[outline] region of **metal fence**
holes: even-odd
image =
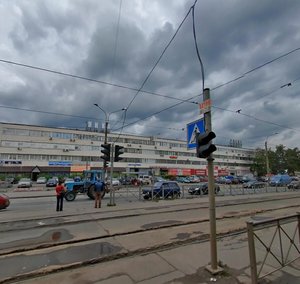
[[[220,196],[226,196],[245,195],[267,193],[288,192],[299,191],[300,189],[289,188],[286,186],[279,187],[275,186],[274,187],[270,186],[266,183],[264,187],[256,188],[245,188],[244,189],[243,184],[238,184],[234,185],[219,185],[220,189],[220,191],[215,195]],[[182,191],[181,198],[197,198],[201,197],[206,196],[208,196],[201,191],[200,190],[200,194],[193,194],[193,195],[189,193],[189,188],[197,186],[197,184],[191,184],[189,185],[182,185]]]
[[[251,221],[247,222],[248,239],[251,273],[252,284],[257,284],[259,280],[291,264],[300,258],[300,213],[285,217],[273,219],[269,219],[257,221]]]
[[[225,196],[248,195],[255,194],[266,193],[287,192],[300,191],[300,189],[291,189],[286,186],[282,187],[272,187],[266,184],[263,188],[244,188],[242,184],[238,184],[236,185],[219,185],[220,191],[215,194],[218,196]],[[115,193],[115,198],[121,200],[131,202],[136,201],[140,201],[144,200],[142,192],[144,187],[148,188],[152,186],[134,186],[130,185],[126,186],[123,185],[114,187]],[[154,199],[162,198],[163,199],[179,198],[183,199],[200,198],[207,196],[207,192],[198,191],[199,194],[189,194],[189,187],[196,187],[199,185],[190,183],[192,184],[180,184],[181,192],[179,197],[167,194],[162,193],[160,197],[153,194]]]

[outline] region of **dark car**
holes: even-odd
[[[8,177],[4,180],[8,183],[13,184],[17,184],[18,182],[18,180],[14,177]]]
[[[49,179],[46,184],[46,187],[56,187],[57,183],[58,183],[57,179],[53,178],[51,179]]]
[[[299,189],[300,187],[300,181],[295,180],[293,181],[292,182],[288,184],[288,188],[291,189]]]
[[[246,188],[261,188],[265,187],[265,184],[266,183],[255,180],[252,180],[248,181],[249,182],[243,184],[243,187]]]
[[[163,197],[166,198],[170,197],[174,198],[178,198],[180,196],[181,192],[179,185],[174,181],[159,181],[161,182],[156,182],[151,188],[147,188],[143,189],[144,200],[145,199],[150,199]]]
[[[193,195],[208,194],[208,184],[206,181],[205,183],[201,183],[196,185],[191,186],[188,190],[189,194]],[[220,190],[220,186],[215,184],[215,193],[217,194]]]
[[[223,184],[231,184],[232,183],[231,180],[225,177],[217,177],[215,180],[216,183]]]
[[[0,194],[0,209],[6,209],[10,204],[10,202],[9,197],[3,194]]]

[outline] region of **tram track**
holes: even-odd
[[[207,242],[209,239],[209,221],[207,217],[203,217],[189,220],[182,220],[174,218],[159,222],[151,222],[150,215],[157,214],[179,214],[203,210],[207,210],[207,204],[200,206],[192,206],[185,208],[176,205],[163,209],[149,212],[149,207],[145,212],[135,213],[123,214],[122,221],[129,220],[134,224],[137,218],[146,218],[143,226],[136,225],[125,231],[110,231],[105,228],[101,228],[102,234],[90,237],[74,239],[52,243],[34,244],[34,238],[32,244],[22,247],[5,250],[0,250],[0,267],[6,267],[4,262],[10,263],[19,258],[23,258],[27,256],[34,259],[43,260],[45,256],[50,254],[52,259],[57,259],[58,263],[44,263],[40,260],[40,266],[34,267],[30,270],[16,273],[15,271],[10,275],[0,275],[0,283],[10,283],[21,280],[62,270],[74,268],[92,264],[164,250],[178,246],[182,246],[197,242]],[[240,210],[239,208],[246,205],[245,200],[240,200],[238,203],[230,204],[230,210],[227,210],[217,215],[218,229],[217,238],[227,237],[231,235],[244,233],[246,229],[246,220],[254,215],[265,213],[274,216],[277,214],[281,215],[292,210],[299,207],[298,198],[293,197],[285,198],[281,197],[279,198],[269,198],[266,200],[253,200],[246,203],[251,206],[255,203],[265,203],[260,209],[244,210]],[[120,220],[120,216],[114,215],[104,219],[99,217],[92,220],[84,220],[83,223],[94,222],[96,226],[105,221],[112,222],[115,220]],[[63,222],[56,225],[56,229],[54,233],[59,231],[61,227],[82,223],[78,222],[73,222],[69,223]],[[65,250],[67,254],[74,254],[75,260],[61,260],[61,256]],[[271,207],[270,205],[280,201],[284,204],[284,200],[289,202],[293,200],[293,204]],[[228,209],[229,204],[218,204],[218,209],[222,208]],[[77,254],[81,252],[84,254],[81,260],[78,260]],[[42,229],[52,229],[55,225],[52,224]],[[86,248],[89,253],[83,253]],[[18,231],[12,229],[12,233]],[[124,213],[121,209],[119,214]],[[33,230],[31,226],[28,230]]]

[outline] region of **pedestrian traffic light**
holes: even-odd
[[[217,150],[216,146],[210,141],[216,137],[215,133],[211,131],[212,132],[198,133],[196,135],[196,141],[197,147],[196,145],[197,157],[200,158],[207,158],[213,152]]]
[[[115,152],[114,161],[117,162],[123,159],[123,158],[119,156],[123,154],[124,154],[124,147],[119,145],[115,145]]]
[[[100,146],[104,149],[101,150],[101,153],[105,154],[100,157],[105,161],[110,161],[111,145],[112,144],[103,144]]]

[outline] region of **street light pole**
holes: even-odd
[[[274,133],[266,137],[265,145],[265,149],[266,163],[266,175],[268,176],[270,173],[269,156],[268,158],[268,147],[267,142],[269,137],[275,135],[279,133],[276,133],[278,132]]]
[[[105,115],[105,123],[104,140],[104,144],[107,144],[108,142],[108,130],[109,118],[111,114],[118,112],[127,110],[128,109],[124,108],[111,112],[108,113],[96,103],[94,105],[100,109]],[[110,176],[110,188],[111,186],[110,195],[110,202],[109,204],[110,206],[114,206],[115,205],[114,200],[114,190],[112,186],[113,165],[113,160],[114,144],[112,144],[110,156],[111,167]],[[106,162],[104,159],[103,164],[104,176],[105,180],[107,177],[107,173]]]

